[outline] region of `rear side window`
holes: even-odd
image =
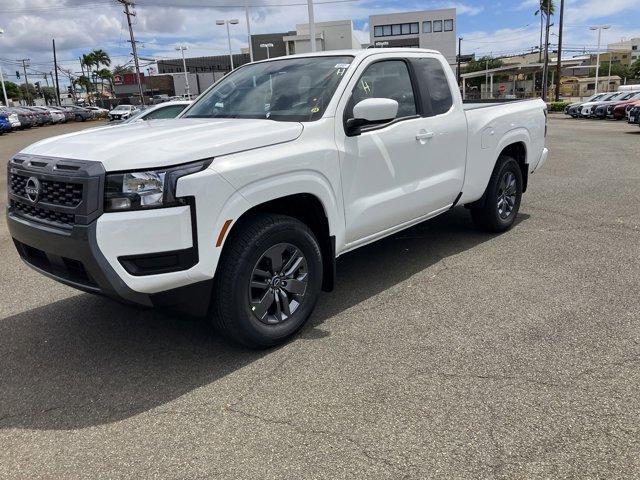
[[[416,115],[416,107],[411,80],[407,66],[403,60],[386,60],[371,64],[363,73],[354,89],[346,110],[347,119],[353,117],[353,107],[360,101],[369,98],[389,98],[397,101],[399,105],[397,118],[406,117]]]
[[[440,62],[433,58],[421,58],[413,61],[418,81],[418,87],[420,91],[423,104],[423,111],[424,115],[429,116],[439,115],[448,112],[453,104],[451,90],[444,70]]]

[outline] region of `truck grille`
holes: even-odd
[[[82,200],[83,190],[83,185],[78,183],[42,180],[40,183],[40,189],[39,202],[72,207],[78,206]],[[24,175],[16,174],[10,174],[9,187],[11,192],[18,196],[26,198],[25,187],[29,177]]]
[[[39,206],[22,203],[12,200],[10,200],[10,208],[15,212],[26,218],[37,221],[42,221],[64,227],[71,227],[74,222],[74,215],[57,211],[45,209]]]
[[[46,224],[53,227],[69,229],[76,225],[85,225],[96,219],[102,212],[102,201],[104,177],[104,169],[101,163],[97,162],[49,158],[47,157],[18,154],[8,164],[7,178],[9,202],[9,214],[24,218],[30,221]],[[27,194],[29,178],[36,179],[29,186],[36,189],[37,193]]]

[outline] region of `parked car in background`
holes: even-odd
[[[46,111],[51,115],[53,123],[55,124],[64,123],[67,121],[65,114],[61,111],[53,107],[36,107]]]
[[[127,124],[144,121],[158,119],[166,119],[175,118],[187,108],[192,102],[182,100],[184,101],[174,101],[161,103],[141,111],[130,117],[129,119],[122,122],[123,124]]]
[[[30,128],[34,126],[37,126],[37,121],[36,117],[37,115],[33,112],[24,109],[19,107],[12,107],[10,110],[15,112],[17,114],[21,124],[21,129]]]
[[[132,105],[119,105],[112,110],[108,112],[108,120],[111,121],[127,120],[139,110],[138,108]]]
[[[38,126],[41,126],[53,123],[53,119],[50,113],[35,107],[28,106],[23,108],[36,114],[36,122]]]
[[[90,120],[95,117],[94,113],[86,108],[75,106],[69,106],[68,109],[73,115],[75,121],[83,121]]]
[[[66,107],[61,107],[53,106],[49,108],[51,109],[60,112],[64,115],[65,119],[64,120],[65,123],[69,121],[73,121],[74,120],[74,116],[73,115]]]
[[[4,112],[0,112],[0,134],[2,134],[6,132],[10,132],[12,129],[8,114]]]
[[[586,103],[596,101],[604,97],[607,93],[598,93],[600,94],[595,94],[583,101],[569,104],[565,109],[565,113],[575,118],[579,117],[579,112],[578,110],[580,106]]]
[[[594,118],[597,107],[603,107],[605,108],[610,105],[619,101],[626,100],[634,96],[638,92],[616,92],[613,96],[607,97],[603,97],[603,99],[595,102],[589,102],[581,107],[581,116],[584,118]]]
[[[21,129],[21,123],[18,114],[10,108],[2,106],[4,107],[0,107],[0,112],[6,115],[7,119],[11,125],[11,129]]]
[[[93,114],[93,118],[106,118],[108,114],[109,110],[100,107],[92,106],[84,106],[85,109],[92,112]]]
[[[152,99],[152,103],[155,104],[159,104],[165,102],[167,102],[171,100],[169,96],[166,94],[160,94],[158,95],[153,95]]]
[[[640,105],[636,105],[629,110],[628,118],[628,122],[632,124],[636,124],[640,123]]]
[[[617,102],[608,106],[606,114],[607,118],[612,118],[617,120],[621,120],[626,118],[627,107],[634,104],[640,100],[640,92],[637,92],[634,96],[627,100]]]

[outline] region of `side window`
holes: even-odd
[[[174,118],[187,106],[181,105],[176,105],[172,106],[169,106],[155,110],[144,117],[145,120],[160,119],[165,119]]]
[[[353,118],[353,107],[362,100],[369,98],[389,98],[397,101],[399,105],[397,118],[412,116],[417,112],[411,80],[407,66],[403,60],[387,60],[374,63],[364,71],[353,91],[346,108],[346,118]]]
[[[425,115],[437,115],[445,113],[452,107],[453,101],[449,84],[444,70],[440,62],[433,58],[421,58],[414,61],[415,68],[424,108]]]

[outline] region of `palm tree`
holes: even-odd
[[[555,13],[555,5],[553,0],[539,0],[539,9],[533,14],[537,16],[540,14],[540,33],[539,56],[539,62],[543,61],[542,60],[543,38],[543,33],[545,18],[544,18],[547,14],[548,11],[551,16]]]
[[[88,94],[92,86],[91,81],[87,76],[83,75],[73,80],[74,86],[78,86],[85,89],[87,93],[87,97],[89,101],[90,105],[91,104],[91,100],[89,95]]]
[[[103,96],[104,94],[104,81],[107,80],[109,84],[110,90],[113,94],[114,89],[113,86],[113,76],[112,72],[108,69],[106,68],[102,68],[96,72],[97,76],[97,77],[101,79],[102,91]]]
[[[90,81],[92,70],[95,65],[95,59],[92,53],[87,54],[83,54],[81,60],[81,65],[86,68],[86,79],[88,83],[89,88],[87,88],[87,97],[91,103],[90,97],[90,93],[93,89]]]

